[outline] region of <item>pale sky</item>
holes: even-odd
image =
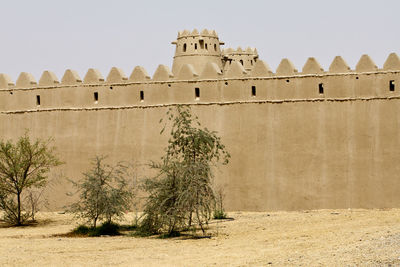
[[[332,1],[318,0],[281,0],[277,1],[261,0],[199,0],[195,1],[171,0],[167,1],[101,0],[1,0],[0,25],[1,32],[0,47],[0,73],[10,74],[14,82],[22,71],[31,72],[38,81],[44,70],[53,70],[60,80],[65,70],[69,68],[77,70],[82,78],[90,67],[98,68],[105,78],[112,66],[121,67],[128,77],[136,65],[144,66],[148,72],[152,76],[158,64],[172,65],[174,46],[170,44],[176,37],[179,30],[196,28],[200,31],[204,28],[215,29],[226,47],[249,46],[257,48],[261,59],[267,62],[274,71],[282,58],[289,58],[300,72],[308,57],[315,57],[326,71],[335,55],[341,55],[353,69],[362,54],[369,54],[380,68],[389,54],[394,51],[400,56],[400,0],[336,0]]]

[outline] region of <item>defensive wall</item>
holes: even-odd
[[[315,58],[309,58],[299,73],[288,59],[283,59],[274,73],[254,49],[220,50],[218,37],[211,32],[218,56],[201,62],[191,55],[196,64],[188,63],[187,58],[174,60],[175,72],[163,65],[159,66],[151,78],[142,67],[135,67],[129,78],[119,68],[112,68],[105,79],[97,69],[89,69],[82,80],[74,70],[67,70],[60,81],[52,72],[45,71],[38,82],[29,73],[21,73],[15,84],[6,74],[0,74],[0,136],[5,139],[16,138],[29,128],[31,136],[44,138],[53,137],[59,155],[66,164],[58,169],[67,177],[78,180],[88,167],[88,160],[96,155],[105,154],[115,161],[128,160],[140,164],[157,159],[162,155],[168,136],[159,134],[162,127],[159,122],[169,107],[179,104],[190,105],[206,128],[218,131],[232,157],[229,165],[215,172],[216,182],[224,187],[226,195],[226,207],[230,210],[287,210],[333,208],[382,208],[400,206],[400,165],[396,163],[400,158],[400,90],[396,85],[400,84],[400,58],[395,54],[390,54],[382,68],[378,68],[369,56],[363,54],[353,71],[340,56],[334,59],[328,70],[324,71]],[[59,209],[68,202],[65,192],[70,189],[66,180],[58,180],[49,191],[49,200],[53,209]],[[178,34],[176,57],[183,49],[178,39],[194,33]],[[138,170],[140,176],[148,172],[141,164]],[[202,35],[195,33],[200,48]],[[219,62],[217,57],[234,59]],[[213,48],[213,43],[206,40],[207,47]],[[184,50],[190,52],[188,44]]]

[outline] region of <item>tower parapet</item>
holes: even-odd
[[[240,47],[239,47],[235,50],[231,48],[224,49],[222,52],[222,59],[223,67],[224,71],[226,71],[229,65],[233,62],[238,62],[243,66],[246,71],[251,71],[256,63],[258,58],[258,54],[257,50],[249,47],[244,50]]]
[[[200,73],[204,68],[208,62],[217,64],[222,70],[222,62],[220,45],[224,45],[224,43],[220,41],[217,34],[214,30],[210,31],[205,28],[200,34],[196,28],[191,32],[185,30],[178,33],[177,40],[171,43],[176,45],[176,49],[172,67],[172,71],[174,75],[178,75],[183,65],[187,64],[191,64],[196,72]]]

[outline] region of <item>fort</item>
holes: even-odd
[[[300,72],[287,58],[282,60],[275,72],[259,56],[254,48],[220,49],[223,44],[215,31],[184,30],[173,43],[176,47],[172,68],[160,64],[151,78],[141,66],[135,67],[128,78],[120,68],[113,67],[105,79],[97,69],[89,69],[82,80],[75,70],[66,70],[60,82],[52,71],[45,71],[38,81],[29,73],[22,72],[15,83],[5,74],[0,74],[0,138],[12,139],[23,134],[27,128],[32,137],[47,138],[52,136],[60,157],[66,164],[61,167],[66,177],[77,180],[87,168],[89,159],[101,154],[110,156],[114,161],[126,160],[138,162],[138,175],[145,175],[146,171],[142,164],[157,159],[162,155],[168,136],[160,134],[160,121],[169,107],[179,104],[189,105],[205,127],[218,132],[232,157],[229,165],[214,172],[216,182],[224,188],[226,195],[225,205],[228,210],[291,210],[337,208],[387,208],[400,206],[400,163],[400,91],[397,86],[400,82],[400,59],[395,53],[390,54],[382,68],[378,68],[368,55],[362,55],[353,71],[339,55],[325,72],[315,58],[309,58]],[[53,184],[48,196],[52,209],[59,209],[67,203],[68,181],[61,180]]]

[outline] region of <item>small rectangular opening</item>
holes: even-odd
[[[251,94],[254,98],[256,95],[256,86],[252,86],[251,90]]]
[[[140,91],[140,102],[143,102],[144,100],[144,91]]]
[[[204,40],[199,40],[200,48],[203,49],[204,49]]]
[[[395,81],[394,80],[390,80],[389,87],[390,91],[395,91]]]
[[[199,100],[200,96],[200,89],[199,88],[195,88],[195,96],[196,100]]]
[[[41,105],[41,102],[40,95],[36,95],[36,105],[39,106]]]
[[[98,92],[94,92],[94,101],[97,105],[98,101]]]
[[[194,46],[195,50],[197,50],[197,43],[195,43]]]
[[[324,94],[324,90],[323,83],[320,83],[319,86],[319,94]]]

